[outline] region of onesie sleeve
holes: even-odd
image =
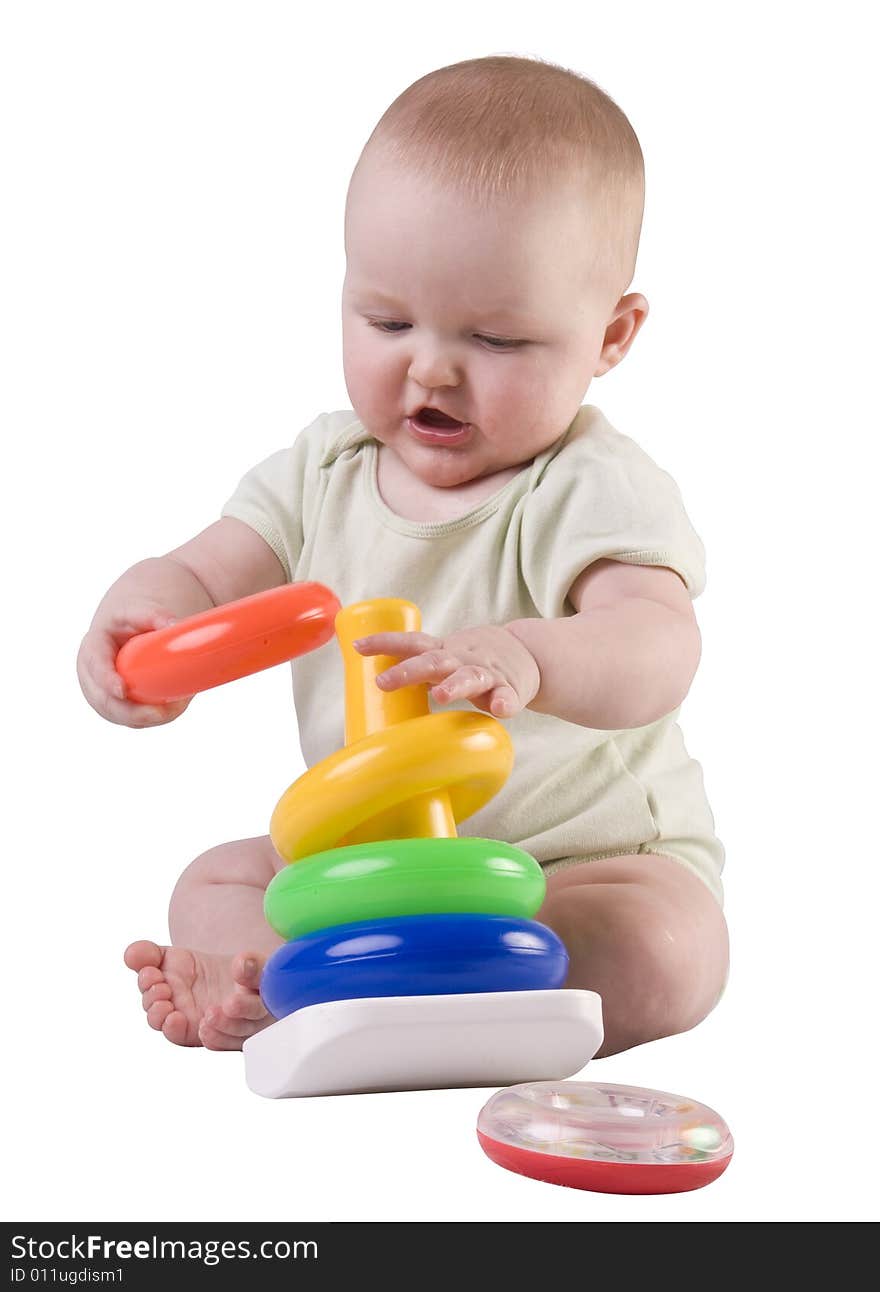
[[[606,558],[634,564],[669,567],[677,572],[694,600],[705,588],[705,552],[685,510],[678,487],[670,475],[657,466],[637,444],[611,427],[598,410],[586,405],[574,421],[557,452],[548,461],[530,494],[523,512],[521,558],[523,576],[541,616],[557,618],[573,610],[566,596],[581,571],[597,560]]]
[[[292,444],[278,450],[253,467],[242,477],[233,493],[221,508],[221,516],[239,519],[256,531],[270,546],[283,566],[287,580],[291,582],[303,548],[309,498],[314,496],[317,471],[324,444],[327,415],[323,414],[308,427],[301,431]]]

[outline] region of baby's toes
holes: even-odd
[[[199,1040],[205,1048],[213,1050],[240,1050],[243,1042],[254,1031],[254,1025],[228,1019],[219,1007],[214,1006],[207,1009],[200,1022],[198,1032]]]
[[[139,971],[137,982],[138,987],[141,992],[145,992],[158,984],[166,981],[164,973],[157,967],[149,966]]]
[[[171,1000],[172,996],[172,990],[170,986],[166,981],[163,980],[150,987],[143,993],[142,1000],[142,1004],[145,1011],[149,1011],[154,1004],[158,1002]]]
[[[174,1006],[170,1000],[166,999],[156,1001],[147,1008],[147,1022],[154,1030],[163,1030],[163,1025],[167,1017],[174,1012]]]
[[[191,1030],[190,1025],[185,1014],[179,1010],[174,1010],[167,1014],[161,1026],[164,1035],[170,1042],[182,1046],[193,1046],[198,1044],[198,1040],[189,1034]]]
[[[263,967],[265,962],[263,958],[257,955],[248,953],[240,953],[234,957],[231,966],[233,981],[239,985],[253,991],[258,990]]]
[[[268,1012],[259,993],[248,991],[240,991],[234,993],[224,1001],[221,1008],[224,1017],[230,1020],[248,1021],[257,1021],[266,1017]]]
[[[199,1028],[199,1039],[206,1048],[213,1049],[236,1050],[241,1048],[244,1041],[274,1021],[257,996],[256,1002],[237,997],[222,1006],[211,1006],[205,1012]],[[230,1008],[240,1012],[236,1015],[230,1014]]]
[[[157,968],[162,964],[163,950],[154,942],[146,940],[138,940],[128,946],[124,954],[124,962],[128,968],[139,972],[149,965]]]
[[[260,1001],[261,1009],[256,1017],[240,1016],[231,1015],[226,1004],[219,1007],[213,1007],[207,1013],[211,1016],[209,1020],[210,1024],[226,1035],[241,1039],[249,1036],[259,1029],[259,1024],[262,1019],[267,1017],[267,1011]]]

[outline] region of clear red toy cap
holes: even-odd
[[[638,1087],[570,1081],[542,1081],[511,1086],[494,1094],[479,1113],[477,1136],[488,1157],[506,1169],[550,1183],[600,1192],[648,1194],[692,1190],[712,1182],[728,1167],[733,1151],[733,1141],[726,1123],[713,1109],[686,1097]]]

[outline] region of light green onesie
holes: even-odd
[[[315,580],[332,588],[342,604],[382,597],[408,598],[421,608],[423,631],[441,637],[461,628],[529,617],[561,617],[575,612],[566,595],[583,568],[600,558],[673,568],[695,599],[705,584],[704,550],[686,515],[677,486],[632,440],[613,429],[596,407],[585,405],[560,439],[471,512],[450,521],[421,523],[399,517],[382,500],[376,483],[377,445],[350,409],[322,414],[293,441],[248,472],[221,511],[250,525],[274,549],[290,581]],[[696,871],[720,901],[724,850],[716,837],[699,764],[688,755],[674,713],[644,727],[617,731],[594,730],[525,709],[505,724],[514,743],[515,764],[506,786],[480,811],[460,824],[459,834],[500,839],[524,848],[549,871],[587,859],[634,853],[670,855]],[[340,652],[334,641],[292,663],[293,685],[303,756],[309,767],[344,744],[344,692]],[[466,700],[437,708],[473,710]]]

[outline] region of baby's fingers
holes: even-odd
[[[124,604],[120,608],[105,625],[106,630],[121,645],[123,641],[134,635],[167,627],[177,622],[177,617],[160,604],[139,599]]]
[[[125,699],[125,684],[115,668],[115,661],[118,650],[117,643],[108,630],[91,633],[84,645],[84,672],[98,690],[109,697],[115,697],[120,700]]]
[[[397,659],[407,659],[414,655],[439,647],[441,643],[437,638],[423,633],[389,632],[369,635],[353,642],[354,648],[363,656],[387,655]]]
[[[125,681],[116,670],[116,660],[120,644],[109,629],[91,630],[84,641],[80,653],[79,670],[81,682],[88,698],[93,705],[96,697],[102,702],[99,707],[103,713],[106,704],[112,700],[124,702],[127,698]],[[113,721],[127,721],[118,715]]]
[[[490,670],[480,666],[465,666],[430,691],[431,697],[440,704],[467,698],[477,709],[499,718],[513,717],[523,706],[515,690],[506,683],[494,685],[498,678]]]
[[[81,643],[76,662],[77,672],[81,687],[88,702],[100,712],[104,712],[105,703],[111,696],[121,700],[124,696],[124,686],[121,678],[116,674],[114,665],[116,649],[115,644],[106,632],[92,629],[86,635]]]
[[[106,634],[93,634],[89,642],[85,643],[78,660],[78,675],[83,692],[90,705],[106,719],[117,724],[138,727],[161,725],[175,719],[188,705],[189,699],[162,704],[142,705],[126,700],[124,680],[114,671],[115,644]],[[108,637],[104,642],[100,637]]]
[[[116,700],[111,696],[107,703],[109,717],[111,721],[134,728],[142,728],[159,725],[164,725],[178,717],[187,708],[191,698],[162,704],[142,704]]]
[[[428,684],[441,682],[447,679],[460,668],[460,659],[441,650],[432,650],[405,659],[377,675],[376,684],[383,690],[393,690],[399,687],[420,684]]]
[[[495,688],[489,698],[488,712],[497,718],[510,718],[516,715],[523,707],[519,697],[514,689],[506,684]]]
[[[113,694],[94,686],[89,679],[83,679],[83,690],[89,702],[96,711],[113,723],[134,728],[141,728],[165,724],[173,720],[181,714],[189,704],[189,699],[172,702],[163,705],[151,704],[140,704],[120,699]]]
[[[458,668],[438,684],[432,688],[431,695],[437,702],[442,703],[460,699],[469,699],[473,701],[476,697],[485,696],[490,692],[494,695],[495,689],[510,692],[511,687],[498,685],[500,681],[498,674],[487,666],[479,665],[466,665]]]

